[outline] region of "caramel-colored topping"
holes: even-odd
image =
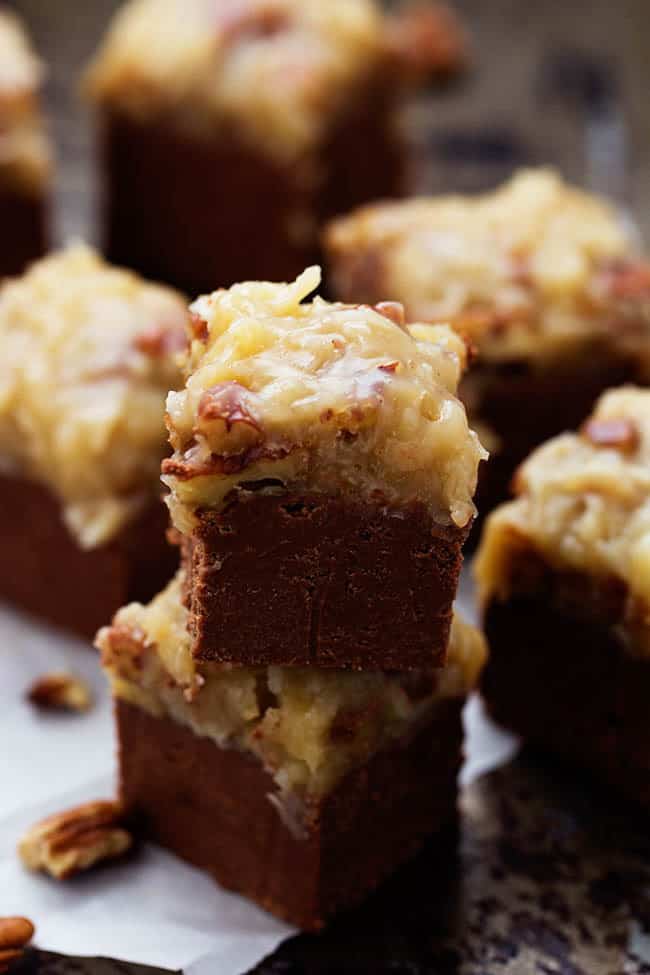
[[[633,616],[638,617],[638,605],[645,606],[646,633],[644,647],[639,646],[639,629],[636,625],[635,647],[650,654],[650,633],[648,611],[650,604],[650,391],[628,386],[604,394],[585,428],[591,435],[568,433],[555,438],[535,451],[520,469],[516,479],[517,500],[501,506],[488,519],[476,565],[483,603],[494,597],[505,599],[514,583],[511,572],[521,551],[531,547],[552,567],[560,571],[577,571],[602,580],[619,579],[629,592],[630,603],[637,606]]]
[[[384,499],[390,504],[419,500],[427,504],[437,519],[463,526],[471,519],[478,462],[485,455],[474,433],[469,430],[464,408],[455,395],[465,355],[464,343],[446,327],[416,326],[410,332],[394,322],[397,307],[389,305],[390,318],[369,307],[303,301],[321,282],[318,268],[309,268],[292,284],[245,283],[198,299],[192,309],[206,324],[204,333],[197,334],[195,320],[190,332],[194,337],[186,361],[187,381],[184,389],[167,397],[168,423],[174,456],[163,465],[174,523],[181,532],[190,533],[197,507],[218,507],[240,483],[271,480],[287,487]]]
[[[92,98],[142,119],[165,115],[191,131],[213,137],[218,130],[234,130],[284,164],[316,147],[334,118],[382,75],[386,57],[383,17],[372,0],[212,0],[132,0],[121,8],[89,72],[87,85]]]
[[[42,77],[41,63],[35,55],[19,20],[12,14],[2,9],[0,13],[0,184],[10,184],[21,191],[34,192],[41,189],[49,177],[51,165],[49,144],[45,132],[39,104],[39,93]]]
[[[182,603],[183,576],[180,572],[167,588],[146,607],[134,603],[117,613],[113,626],[100,631],[97,642],[115,695],[157,715],[167,715],[225,747],[240,747],[255,754],[276,779],[281,790],[321,794],[329,789],[351,768],[366,761],[370,755],[427,716],[440,700],[465,696],[475,685],[485,658],[485,646],[480,633],[456,617],[452,627],[447,664],[442,671],[403,675],[300,668],[247,668],[194,663],[187,627],[187,612]]]
[[[172,290],[147,283],[130,272],[113,268],[87,247],[75,246],[36,263],[23,277],[6,283],[0,290],[0,335],[3,353],[0,362],[0,459],[4,471],[30,477],[46,485],[61,501],[67,525],[83,547],[93,547],[109,539],[159,491],[160,462],[165,453],[164,404],[166,393],[182,381],[174,350],[183,344],[187,311],[183,299]]]
[[[480,357],[490,361],[547,360],[568,354],[580,355],[594,341],[626,346],[645,362],[650,376],[649,336],[650,330],[650,272],[648,264],[636,257],[620,216],[604,201],[565,184],[554,171],[532,170],[521,172],[497,190],[483,195],[412,199],[402,202],[371,204],[331,224],[326,237],[335,289],[342,300],[375,302],[386,297],[403,302],[410,320],[448,322],[476,346]]]

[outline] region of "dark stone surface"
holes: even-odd
[[[457,859],[450,836],[448,865],[442,867],[432,848],[383,888],[362,909],[339,920],[322,935],[302,935],[288,941],[252,971],[256,975],[508,975],[650,975],[650,838],[646,822],[569,771],[545,766],[539,758],[526,754],[475,782],[464,792],[461,804],[463,815]]]

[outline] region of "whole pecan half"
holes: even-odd
[[[34,932],[34,925],[29,919],[22,917],[0,917],[0,975],[8,971],[11,966],[22,957],[24,949],[32,939]]]
[[[54,710],[74,712],[85,712],[91,708],[93,700],[91,692],[87,684],[80,678],[69,673],[52,673],[41,676],[34,681],[27,692],[27,699],[41,710]]]
[[[56,879],[65,879],[88,869],[102,861],[111,860],[121,856],[132,846],[132,835],[123,827],[124,811],[120,803],[113,801],[96,801],[87,803],[49,817],[33,826],[24,836],[18,845],[18,852],[25,866],[30,870],[46,872]]]

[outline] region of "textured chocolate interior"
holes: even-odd
[[[0,277],[17,275],[25,269],[26,265],[40,257],[45,253],[47,246],[47,222],[45,199],[37,195],[20,194],[9,187],[0,188]]]
[[[268,910],[305,929],[318,929],[333,914],[356,903],[394,869],[414,855],[427,836],[455,817],[456,779],[461,759],[461,701],[442,702],[432,719],[409,741],[401,741],[372,757],[364,767],[349,773],[322,801],[311,800],[303,818],[295,811],[296,824],[291,828],[268,797],[277,790],[271,777],[251,754],[221,748],[171,720],[156,718],[129,704],[117,700],[116,710],[120,752],[121,797],[145,834],[211,874],[225,887],[243,893]]]
[[[462,559],[461,548],[468,530],[434,524],[424,505],[416,504],[397,508],[318,495],[242,493],[221,513],[204,511],[191,538],[184,543],[188,578],[187,596],[194,655],[201,659],[249,665],[295,665],[360,669],[407,670],[443,664]]]
[[[535,744],[579,764],[634,801],[650,807],[650,660],[632,656],[626,649],[615,627],[621,622],[622,596],[618,586],[596,587],[573,575],[554,575],[548,568],[544,572],[538,557],[533,555],[527,581],[534,577],[535,584],[511,595],[505,602],[493,601],[487,608],[484,625],[490,648],[490,657],[482,678],[482,692],[495,719]]]
[[[3,549],[0,564],[0,597],[16,604],[25,610],[91,639],[99,627],[109,623],[114,612],[123,604],[135,599],[147,601],[169,580],[177,564],[177,553],[166,541],[167,509],[158,499],[136,520],[126,525],[114,541],[91,550],[81,549],[64,524],[59,503],[46,488],[32,481],[16,477],[0,476],[0,508],[5,514],[2,537]]]

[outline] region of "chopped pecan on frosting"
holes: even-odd
[[[434,76],[448,77],[456,74],[465,66],[467,59],[467,41],[458,19],[450,7],[441,3],[428,2],[411,3],[387,19],[386,41],[394,66],[405,78],[416,82]]]
[[[476,565],[482,601],[506,598],[516,580],[521,551],[532,549],[557,572],[576,572],[601,581],[617,581],[627,594],[626,620],[620,623],[633,651],[650,655],[650,391],[624,386],[603,395],[581,433],[560,435],[536,450],[519,470],[516,482],[517,499],[498,508],[488,519]]]
[[[181,384],[177,353],[185,344],[186,306],[181,296],[169,289],[147,283],[131,272],[112,267],[86,246],[74,246],[37,262],[25,275],[0,287],[0,336],[3,352],[0,362],[0,458],[4,469],[43,482],[60,500],[67,525],[82,547],[94,547],[115,536],[127,521],[160,492],[159,477],[161,459],[167,451],[164,422],[165,393]]]
[[[621,417],[620,418],[602,419],[595,418],[587,421],[583,428],[583,434],[594,446],[615,448],[625,453],[631,453],[638,448],[640,440],[638,428],[632,419]]]
[[[391,302],[383,314],[375,308],[303,300],[319,285],[320,270],[311,267],[292,284],[244,283],[199,299],[192,308],[208,329],[203,339],[191,325],[192,342],[186,358],[186,388],[167,397],[167,422],[174,454],[163,466],[174,524],[182,533],[191,531],[196,508],[219,507],[230,492],[242,483],[272,478],[294,488],[333,493],[350,492],[363,497],[382,495],[389,504],[422,500],[439,521],[465,526],[472,516],[477,467],[484,453],[455,394],[467,351],[461,339],[445,326],[401,327],[399,310]]]
[[[565,184],[552,170],[524,170],[495,191],[477,196],[445,196],[369,205],[333,222],[324,235],[335,292],[341,299],[374,302],[387,295],[403,303],[410,320],[449,322],[475,343],[481,358],[492,363],[516,360],[547,361],[569,354],[586,354],[591,342],[616,343],[620,349],[622,325],[633,328],[628,351],[642,361],[650,377],[650,358],[646,350],[650,334],[649,265],[638,258],[620,215],[605,201]]]
[[[253,752],[274,776],[281,791],[320,793],[329,790],[348,769],[361,763],[390,740],[400,736],[445,699],[463,697],[475,686],[485,658],[484,642],[479,632],[455,617],[452,628],[447,662],[443,670],[428,674],[391,674],[299,668],[248,668],[196,663],[192,656],[191,642],[187,629],[187,610],[183,604],[183,576],[182,572],[147,606],[132,604],[119,611],[112,625],[99,632],[97,643],[115,696],[158,716],[165,715],[192,728],[197,735],[209,737],[223,747],[239,747]]]
[[[0,11],[0,131],[2,138],[0,157],[0,184],[12,186],[27,192],[41,191],[49,179],[51,170],[51,154],[39,102],[39,94],[43,73],[42,65],[34,53],[20,21],[3,7]]]

